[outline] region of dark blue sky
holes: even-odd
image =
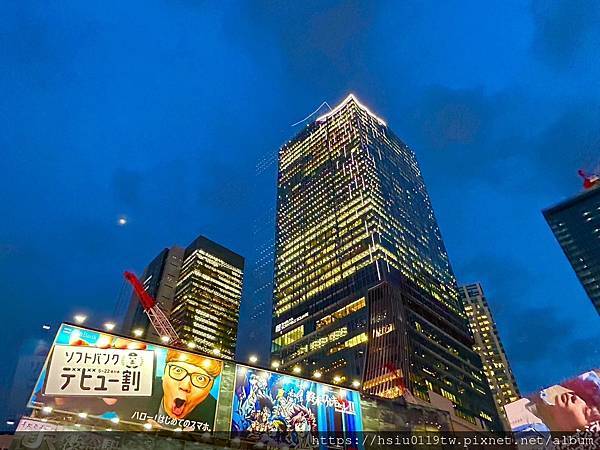
[[[257,245],[253,229],[275,200],[274,165],[257,177],[256,163],[275,154],[279,146],[295,132],[291,126],[326,100],[333,105],[351,91],[388,122],[391,128],[416,151],[459,282],[482,281],[522,391],[529,391],[600,364],[600,322],[539,211],[579,191],[578,168],[594,169],[600,161],[600,4],[594,1],[560,0],[552,2],[351,2],[329,1],[275,2],[168,1],[42,2],[11,0],[0,2],[0,130],[2,218],[0,222],[0,292],[3,308],[0,335],[4,357],[13,360],[18,343],[41,324],[70,318],[74,311],[86,310],[98,324],[112,317],[121,290],[123,269],[141,269],[164,246],[187,243],[201,233],[252,259]],[[130,219],[124,228],[115,223],[121,213]],[[0,369],[0,379],[11,370],[10,362]],[[252,326],[268,334],[267,323]]]

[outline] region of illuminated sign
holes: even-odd
[[[243,433],[248,439],[270,439],[269,443],[275,445],[284,445],[290,448],[303,448],[310,443],[310,433],[319,432],[333,432],[350,434],[362,431],[362,419],[359,393],[355,391],[336,387],[279,373],[237,365],[236,372],[231,429],[235,433]],[[280,443],[277,439],[286,441]]]
[[[568,432],[581,431],[600,431],[600,369],[595,369],[556,385],[551,386],[532,395],[504,406],[512,431],[517,432],[560,431]]]
[[[382,326],[374,330],[375,334],[375,337],[380,337],[387,334],[388,334],[396,329],[393,323],[391,323]]]
[[[145,350],[109,349],[101,349],[93,347],[69,346],[57,346],[52,353],[45,387],[44,391],[45,395],[73,395],[94,396],[103,395],[112,397],[131,396],[140,396],[147,397],[152,395],[154,368],[154,352]]]
[[[308,317],[308,311],[300,316],[295,318],[292,318],[288,319],[281,323],[276,325],[275,330],[275,332],[279,332],[302,320],[307,317]]]
[[[118,429],[120,423],[140,425],[146,429],[180,429],[184,431],[212,431],[214,426],[217,400],[219,395],[223,361],[177,349],[160,346],[83,328],[62,324],[59,330],[45,366],[41,373],[29,403],[29,407],[66,414],[83,414],[87,417],[112,421],[110,428]]]

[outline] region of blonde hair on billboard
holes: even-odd
[[[180,351],[172,349],[169,349],[166,356],[166,363],[175,362],[182,362],[194,365],[202,369],[213,378],[218,376],[222,370],[222,362],[218,360],[200,355]]]

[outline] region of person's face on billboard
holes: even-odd
[[[194,408],[207,398],[214,383],[214,378],[209,375],[203,368],[196,365],[180,361],[167,363],[163,380],[163,406],[166,413],[171,417],[176,419],[180,419],[185,417],[194,410]]]
[[[553,399],[554,405],[546,405],[543,409],[543,414],[548,422],[549,427],[554,431],[566,431],[583,430],[590,424],[593,413],[593,409],[586,404],[587,403],[572,391],[561,386],[559,389],[555,388],[553,394]]]

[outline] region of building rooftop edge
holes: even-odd
[[[575,195],[546,208],[542,209],[542,213],[546,216],[548,214],[556,212],[573,205],[580,201],[581,201],[590,197],[595,193],[597,194],[600,193],[600,187],[596,187],[591,189],[580,192]]]
[[[199,235],[186,247],[184,257],[186,258],[196,250],[202,249],[212,253],[212,254],[221,258],[227,262],[232,264],[243,270],[245,263],[245,258],[241,255],[226,247],[210,239],[203,235]]]
[[[387,126],[386,122],[375,114],[367,107],[358,100],[356,96],[351,92],[347,97],[329,112],[318,117],[314,122],[321,122],[325,120],[332,115],[336,113],[350,101],[353,100],[360,108],[364,110],[375,119],[383,126]]]

